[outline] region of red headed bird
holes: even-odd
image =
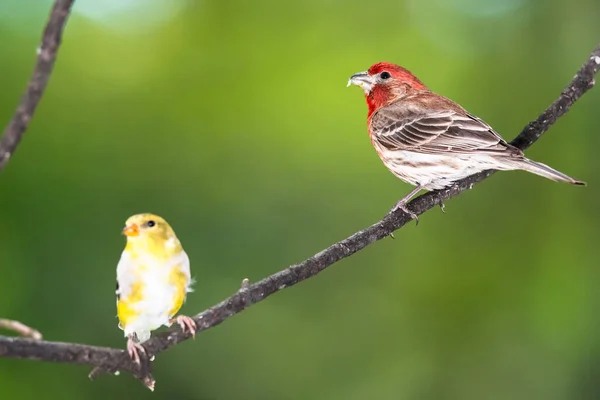
[[[368,71],[356,73],[349,80],[348,85],[353,84],[363,89],[368,107],[368,130],[373,146],[386,167],[398,178],[416,187],[396,204],[392,210],[401,209],[415,219],[418,217],[405,206],[420,190],[435,190],[444,188],[465,177],[486,170],[524,170],[552,180],[577,185],[585,185],[585,183],[572,178],[546,165],[526,158],[521,150],[507,142],[484,121],[468,112],[452,100],[432,92],[416,77],[406,69],[392,63],[380,62],[370,67]]]

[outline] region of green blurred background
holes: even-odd
[[[600,3],[596,0],[487,0],[275,1],[77,0],[51,81],[23,142],[0,178],[0,317],[18,319],[41,330],[46,339],[124,348],[125,340],[117,327],[114,292],[115,268],[125,241],[119,232],[129,214],[150,211],[164,216],[173,225],[189,254],[197,283],[182,312],[194,315],[236,291],[243,277],[255,281],[301,260],[378,220],[409,189],[382,166],[366,134],[366,106],[360,89],[344,87],[349,76],[381,60],[404,64],[433,89],[461,103],[511,139],[555,99],[600,39]],[[421,217],[419,226],[410,225],[313,278],[280,293],[157,357],[155,394],[127,375],[89,381],[87,367],[0,358],[0,395],[1,399],[524,399],[595,399],[600,397],[599,261],[600,201],[598,114],[600,89],[594,89],[580,101],[526,154],[590,184],[587,188],[570,187],[521,172],[503,172],[446,204],[446,215],[436,208]],[[31,74],[39,39],[52,2],[37,0],[0,1],[0,122],[8,122]]]

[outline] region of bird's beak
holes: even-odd
[[[125,236],[130,237],[134,237],[139,235],[139,227],[137,224],[133,223],[129,225],[128,225],[124,228],[122,232]]]
[[[371,90],[375,82],[373,77],[369,75],[365,70],[364,72],[360,72],[355,74],[351,76],[348,82],[347,86],[350,86],[352,84],[358,86],[362,88],[367,95]]]

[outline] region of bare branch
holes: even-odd
[[[253,284],[244,278],[240,289],[228,298],[194,317],[197,327],[197,333],[216,326],[250,306],[263,300],[270,295],[316,275],[324,269],[364,248],[370,244],[386,237],[412,220],[410,216],[399,210],[385,216],[381,221],[333,245],[298,264],[289,267]],[[152,390],[155,382],[150,373],[151,362],[145,359],[140,367],[133,363],[123,350],[68,343],[47,342],[18,338],[0,337],[0,357],[24,358],[45,361],[74,363],[95,366],[89,376],[93,379],[103,372],[114,373],[118,371],[128,371]],[[552,105],[534,121],[529,124],[511,143],[522,149],[529,147],[588,90],[594,86],[594,77],[600,68],[600,45],[593,52],[569,85]],[[484,171],[461,180],[449,188],[424,194],[409,203],[410,210],[419,215],[470,188],[475,184],[492,175],[495,171]],[[143,344],[151,360],[157,354],[189,338],[190,334],[182,331],[176,326],[158,334]]]
[[[41,340],[42,336],[40,332],[35,329],[28,326],[18,321],[6,319],[0,319],[0,328],[11,330],[18,333],[22,336],[28,337],[37,340]]]
[[[62,33],[74,0],[56,0],[43,34],[41,44],[37,51],[37,62],[32,76],[13,117],[5,129],[0,142],[0,172],[4,169],[10,158],[14,153],[24,134],[42,96],[52,72],[57,53],[62,37]]]

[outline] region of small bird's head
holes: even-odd
[[[126,249],[142,251],[147,250],[162,250],[168,252],[181,250],[181,245],[170,225],[160,216],[148,213],[132,215],[125,223],[125,227],[122,232],[127,238],[127,244]]]
[[[428,89],[423,83],[409,71],[398,65],[386,62],[380,62],[373,65],[366,71],[357,73],[351,76],[348,82],[348,86],[353,84],[362,88],[365,94],[369,108],[369,115],[379,108],[387,105],[411,93]]]

